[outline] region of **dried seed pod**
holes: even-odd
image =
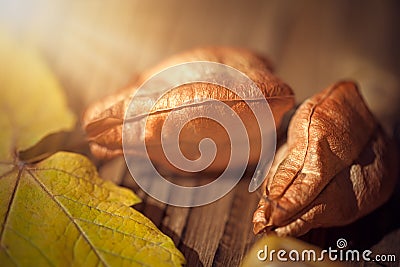
[[[271,73],[271,68],[269,63],[261,57],[244,49],[221,47],[204,48],[196,49],[172,57],[139,76],[134,85],[89,107],[83,116],[83,124],[89,138],[93,154],[101,158],[110,158],[122,153],[122,126],[125,112],[135,91],[146,79],[167,67],[186,62],[201,61],[210,61],[224,64],[239,70],[249,77],[260,89],[270,105],[276,125],[279,126],[283,115],[294,106],[294,96],[292,90]],[[237,95],[221,86],[204,83],[192,83],[179,86],[162,96],[152,110],[147,119],[146,130],[146,135],[137,138],[145,138],[149,154],[153,162],[165,165],[166,160],[163,156],[162,149],[160,142],[161,129],[170,111],[196,98],[211,98],[225,103],[238,114],[244,123],[249,135],[251,152],[249,161],[251,165],[257,162],[259,153],[257,142],[260,138],[261,131],[256,125],[256,121],[244,101],[249,99],[242,99]],[[224,149],[230,144],[226,140],[226,134],[214,123],[210,120],[200,118],[190,122],[182,131],[180,138],[183,154],[192,159],[198,156],[198,142],[206,137],[211,137],[217,146],[218,152],[222,150],[222,154],[218,155],[209,170],[214,171],[221,171],[226,164],[227,156],[223,153],[230,150]],[[184,115],[191,110],[183,108],[180,114]]]
[[[396,151],[377,123],[365,104],[355,84],[350,82],[341,82],[323,91],[304,102],[295,113],[289,125],[287,143],[279,152],[264,184],[264,192],[253,218],[255,234],[264,231],[274,231],[281,235],[302,235],[312,228],[345,225],[357,219],[371,211],[386,201],[392,192],[397,176]]]

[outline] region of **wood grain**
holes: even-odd
[[[120,165],[121,159],[103,165],[99,170],[104,174],[113,172],[122,176],[118,178],[123,185],[132,188],[144,201],[134,207],[143,213],[148,217],[165,233],[170,236],[178,248],[182,251],[187,261],[187,266],[239,266],[245,254],[260,236],[253,236],[251,220],[259,198],[259,193],[249,193],[247,190],[249,182],[249,178],[243,178],[234,189],[224,197],[210,204],[201,207],[185,208],[170,206],[153,199],[145,194],[138,186],[125,167]],[[400,202],[400,187],[397,186],[396,192],[386,204],[372,213],[358,221],[347,226],[325,229],[315,229],[300,238],[305,241],[319,246],[323,248],[336,247],[336,239],[345,238],[348,242],[349,248],[361,250],[370,249],[377,254],[394,254],[398,260],[400,256],[399,241],[400,218],[392,211],[397,209]],[[353,262],[350,266],[381,266],[376,263],[362,262],[357,263]],[[398,266],[398,262],[388,262],[383,266]],[[202,182],[196,181],[193,186]],[[119,175],[111,175],[112,179]]]

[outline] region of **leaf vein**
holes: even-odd
[[[12,169],[0,175],[0,179],[7,176],[16,170],[14,169],[16,168],[12,168]]]
[[[28,170],[29,173],[32,177],[42,188],[47,194],[59,207],[64,213],[74,224],[76,228],[77,228],[81,235],[92,249],[92,250],[101,262],[106,266],[108,266],[105,261],[101,256],[96,249],[97,249],[88,238],[83,230],[67,210],[51,193],[47,187],[34,175],[32,171]]]
[[[92,224],[94,224],[94,225],[108,229],[114,232],[116,232],[124,235],[125,236],[131,237],[145,241],[151,245],[156,247],[160,245],[160,244],[164,244],[166,242],[155,242],[148,239],[131,234],[121,231],[117,229],[114,229],[105,225],[99,224],[93,221],[92,221],[85,219],[79,218],[75,218],[78,220]],[[166,248],[162,247],[159,248],[161,248],[171,254]]]
[[[134,221],[134,222],[139,224],[144,227],[148,228],[152,231],[157,232],[156,229],[149,226],[129,216],[123,216],[100,209],[78,201],[67,197],[63,195],[59,195],[56,197],[62,197],[69,200],[99,211],[99,212],[103,212],[111,216],[115,217],[119,217],[123,219],[128,219]],[[111,228],[105,225],[100,224],[93,221],[91,221],[81,218],[75,218],[75,219],[83,221],[102,227],[106,228],[119,233],[145,241],[155,246],[159,246],[160,244],[160,243],[152,241],[152,240],[137,236],[121,231],[120,230]],[[165,250],[170,254],[173,254],[169,250],[163,247],[160,247]],[[126,206],[122,206],[128,208],[130,208]],[[166,242],[162,242],[161,245],[162,244]]]
[[[19,183],[22,173],[23,169],[20,169],[18,172],[13,191],[9,202],[7,206],[7,211],[4,217],[4,221],[2,223],[2,227],[0,230],[0,243],[3,247],[4,238],[4,234],[6,226],[11,210],[12,205],[14,201],[15,196]]]
[[[33,240],[28,239],[22,234],[16,230],[11,227],[7,227],[7,229],[12,231],[16,234],[21,238],[28,242],[30,244],[38,251],[51,266],[55,266],[50,260],[42,251],[36,244],[31,241]]]

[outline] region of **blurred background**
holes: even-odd
[[[29,1],[0,0],[0,26],[9,30],[22,42],[31,42],[39,48],[60,80],[67,93],[70,105],[78,114],[91,102],[124,86],[139,72],[174,53],[197,46],[208,45],[230,45],[247,47],[267,56],[274,64],[276,73],[294,89],[298,103],[340,79],[355,79],[361,86],[362,92],[373,112],[382,121],[389,132],[393,132],[394,125],[399,124],[400,96],[399,70],[400,66],[400,3],[396,1],[256,1],[180,1],[176,0],[160,1],[92,1],[47,0]]]

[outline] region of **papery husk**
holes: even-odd
[[[279,152],[263,186],[264,191],[258,207],[254,214],[253,220],[255,233],[274,231],[280,235],[289,235],[298,236],[304,234],[313,228],[345,225],[358,219],[383,204],[391,196],[398,173],[396,146],[389,140],[368,109],[355,84],[351,82],[340,82],[307,100],[300,106],[291,120],[288,131],[288,140]]]
[[[294,96],[291,88],[271,73],[270,62],[256,54],[244,49],[224,47],[208,47],[200,48],[176,55],[164,61],[139,76],[133,85],[90,106],[86,111],[83,118],[83,124],[89,138],[92,153],[99,158],[111,158],[122,154],[122,130],[125,112],[131,100],[132,96],[140,85],[150,77],[167,67],[186,62],[199,61],[211,61],[225,64],[242,72],[255,82],[269,103],[277,128],[281,124],[281,120],[284,114],[294,106]],[[249,165],[257,164],[259,157],[259,143],[262,132],[259,128],[254,116],[244,100],[261,101],[261,99],[252,99],[252,95],[248,95],[248,99],[241,99],[235,94],[223,87],[204,83],[194,83],[180,86],[166,93],[153,108],[147,119],[145,139],[148,152],[152,161],[166,169],[174,169],[168,162],[164,155],[160,144],[161,130],[170,111],[196,98],[208,97],[226,103],[241,119],[246,127],[250,143],[250,154]],[[183,154],[190,159],[195,159],[199,156],[198,145],[203,138],[208,137],[212,139],[217,146],[217,157],[207,170],[215,172],[223,171],[229,159],[230,143],[225,130],[213,121],[204,118],[194,120],[188,123],[180,134],[180,144]],[[191,115],[192,109],[184,108],[178,112],[183,118]],[[138,135],[138,139],[144,137]]]

